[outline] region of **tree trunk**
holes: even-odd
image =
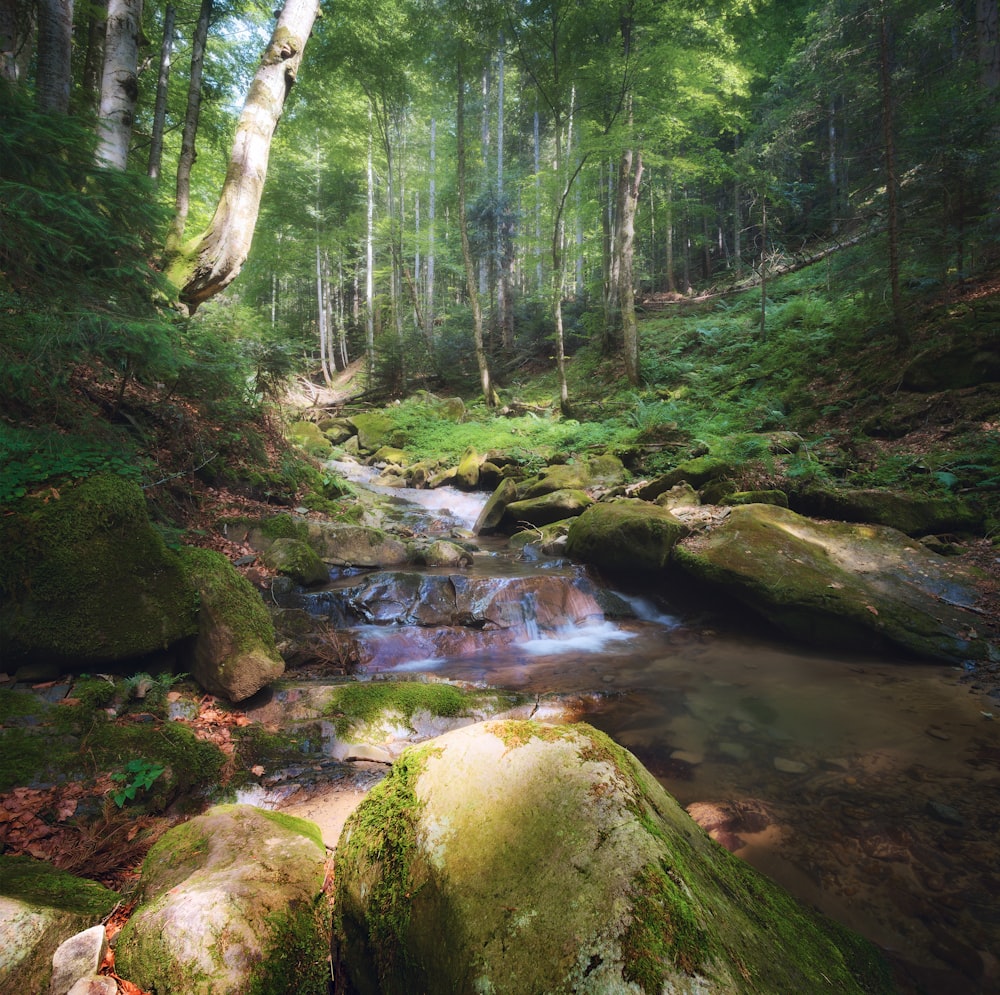
[[[628,149],[623,152],[619,170],[618,215],[616,254],[619,259],[619,282],[618,287],[623,336],[623,345],[626,374],[631,384],[638,386],[640,382],[639,339],[635,308],[634,281],[634,255],[635,219],[643,170],[642,154]]]
[[[232,152],[218,206],[208,229],[195,240],[171,273],[175,284],[182,287],[180,298],[192,310],[228,286],[240,271],[249,253],[266,176],[271,140],[302,59],[303,52],[319,8],[319,0],[286,0],[251,87],[238,124]]]
[[[90,5],[90,14],[87,21],[87,31],[80,89],[82,96],[81,102],[88,111],[95,111],[99,108],[101,81],[103,69],[107,4],[106,0],[100,0]]]
[[[321,255],[321,249],[317,240],[315,251],[316,295],[317,305],[317,316],[322,377],[327,388],[332,384],[332,378],[328,360],[329,347],[328,342],[328,327],[327,323],[328,311],[324,283],[324,276]]]
[[[1000,27],[998,27],[998,0],[977,0],[976,9],[976,27],[980,81],[983,88],[994,98],[1000,87]]]
[[[482,316],[474,263],[472,256],[466,221],[466,161],[464,127],[464,79],[460,54],[457,69],[456,150],[457,186],[460,238],[468,293],[472,311],[474,344],[484,401],[489,408],[493,408],[498,400],[492,385],[488,363],[484,345]]]
[[[166,114],[166,105],[174,34],[175,8],[169,3],[165,11],[162,43],[161,47],[157,87],[147,173],[152,180],[158,180],[161,165]]]
[[[138,92],[137,70],[142,18],[142,0],[109,0],[100,105],[98,115],[98,141],[96,157],[98,162],[106,167],[123,171],[126,167]]]
[[[180,252],[190,203],[190,177],[196,157],[196,138],[200,113],[201,91],[201,81],[209,27],[213,6],[213,0],[201,0],[199,15],[192,41],[191,63],[184,125],[177,168],[174,218],[166,241],[166,252],[168,261]]]
[[[435,175],[436,163],[436,121],[431,117],[430,128],[430,166],[428,220],[428,247],[426,271],[426,283],[424,317],[425,321],[424,333],[429,345],[433,348],[434,342],[434,308],[435,246],[436,179]]]
[[[366,182],[366,262],[365,269],[366,275],[365,298],[366,342],[367,370],[369,387],[374,383],[375,363],[374,326],[374,177],[373,154],[372,111],[369,103],[369,125]]]
[[[73,0],[38,0],[37,8],[38,24],[37,46],[36,101],[39,111],[64,115],[68,113],[72,73],[71,67]]]
[[[20,75],[17,55],[22,43],[20,24],[20,11],[18,5],[12,0],[3,0],[0,4],[0,79],[10,83],[16,83]]]

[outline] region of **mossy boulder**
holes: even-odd
[[[272,569],[289,577],[297,583],[304,586],[325,583],[329,580],[329,571],[316,552],[303,540],[291,538],[281,538],[273,541],[262,557],[263,562]]]
[[[585,491],[576,489],[564,489],[542,494],[536,497],[512,502],[506,506],[502,523],[508,527],[513,527],[521,523],[526,523],[536,526],[541,526],[580,515],[595,502]]]
[[[655,499],[655,504],[668,510],[683,507],[696,507],[701,503],[701,499],[693,487],[686,482],[682,482],[659,494]]]
[[[512,479],[507,478],[500,482],[482,509],[473,528],[474,534],[490,534],[497,531],[504,517],[507,506],[518,499],[518,487]]]
[[[811,485],[798,490],[790,495],[790,504],[798,513],[853,522],[863,522],[890,526],[912,536],[951,531],[976,531],[981,525],[980,518],[972,508],[954,497],[923,495],[877,488],[857,489]]]
[[[682,482],[686,482],[698,491],[709,482],[732,476],[735,472],[735,464],[728,460],[710,455],[705,455],[681,463],[672,470],[640,486],[635,493],[637,497],[647,501],[652,501],[662,493]]]
[[[324,562],[340,566],[377,567],[398,565],[408,562],[408,550],[404,543],[379,529],[367,526],[321,522],[308,522],[307,531],[309,543]]]
[[[753,504],[769,504],[788,508],[788,498],[785,492],[777,489],[768,489],[770,490],[735,491],[723,497],[719,503],[723,505],[730,506]]]
[[[429,567],[452,567],[467,568],[472,566],[473,560],[472,554],[458,543],[447,540],[436,540],[412,549],[412,559],[417,564]]]
[[[592,481],[589,465],[583,462],[574,463],[560,464],[545,467],[534,476],[523,481],[518,488],[518,497],[522,500],[537,498],[561,490],[584,490]]]
[[[799,906],[791,897],[710,839],[632,756],[589,725],[556,726],[515,720],[489,722],[454,731],[404,753],[387,779],[373,789],[348,822],[338,844],[334,928],[335,965],[357,992],[534,995],[541,992],[575,992],[579,995],[689,993],[802,992],[844,995],[893,991],[886,969],[872,945]]]
[[[99,475],[61,489],[58,496],[24,498],[0,518],[0,654],[8,667],[24,662],[48,661],[58,666],[72,665],[84,668],[156,652],[197,631],[198,596],[185,574],[180,556],[168,547],[149,520],[143,493],[137,484],[113,475]]]
[[[346,418],[335,418],[324,420],[318,423],[319,429],[331,444],[335,446],[341,445],[356,434],[357,430],[352,421]]]
[[[977,596],[974,576],[955,561],[935,555],[900,532],[883,526],[814,521],[777,506],[757,504],[733,508],[720,523],[685,540],[673,551],[676,564],[696,580],[747,605],[789,635],[820,646],[882,652],[892,649],[921,657],[953,662],[989,657],[990,648],[980,634],[980,617],[962,606],[974,607]]]
[[[476,449],[470,446],[463,453],[458,463],[453,481],[454,486],[464,490],[474,490],[479,486],[480,468],[485,458],[478,453]]]
[[[303,449],[311,455],[321,458],[329,458],[332,454],[332,445],[329,439],[315,422],[300,421],[291,424],[286,431],[286,435],[290,442]]]
[[[990,382],[1000,382],[1000,337],[994,332],[993,337],[936,346],[915,357],[903,371],[902,386],[907,390],[925,393],[935,391],[967,388]]]
[[[273,625],[261,597],[248,580],[238,573],[225,556],[210,550],[186,548],[184,552],[185,569],[191,582],[200,594],[199,626],[191,666],[191,676],[207,691],[237,702],[249,697],[281,676],[284,671],[284,663],[275,646]]]
[[[378,412],[365,412],[351,417],[357,432],[358,445],[361,451],[374,452],[383,446],[404,446],[406,442],[405,433],[398,429],[394,421],[384,413]]]
[[[143,863],[138,906],[117,940],[116,970],[144,989],[163,995],[240,995],[250,992],[326,995],[329,914],[323,895],[325,852],[317,825],[306,820],[241,805],[221,805],[169,831],[154,846]]]
[[[66,940],[103,919],[119,900],[119,896],[96,882],[79,878],[30,857],[13,857],[0,855],[0,995],[22,995],[26,992],[47,992],[52,969],[52,957],[58,947]]]
[[[612,570],[663,571],[669,563],[674,546],[689,531],[669,510],[645,501],[620,500],[595,504],[572,523],[568,533],[567,552],[573,558]]]

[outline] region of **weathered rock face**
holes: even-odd
[[[273,625],[261,598],[248,580],[240,575],[223,555],[209,550],[188,548],[183,551],[188,576],[200,595],[199,627],[191,667],[192,677],[206,690],[235,702],[244,700],[274,681],[284,673],[284,663],[275,646]]]
[[[658,571],[665,568],[669,562],[673,547],[689,530],[668,510],[648,502],[624,500],[595,504],[572,523],[568,534],[567,553],[574,558],[609,569]]]
[[[140,904],[119,937],[116,949],[116,969],[140,987],[165,995],[240,995],[252,991],[312,995],[326,993],[328,935],[322,893],[325,853],[317,826],[305,820],[240,805],[223,805],[169,831],[151,850],[142,867]]]
[[[523,500],[538,497],[560,490],[582,490],[599,486],[609,486],[620,483],[625,479],[625,469],[620,459],[609,454],[578,462],[552,465],[544,468],[535,476],[524,481],[519,488],[519,498]]]
[[[991,650],[977,633],[977,616],[961,607],[974,604],[976,593],[969,574],[953,561],[937,556],[896,530],[880,526],[816,522],[777,506],[751,505],[733,508],[720,524],[681,543],[675,551],[675,563],[699,580],[714,586],[751,607],[787,633],[815,644],[878,651],[893,646],[925,658],[954,661],[986,657]]]
[[[159,650],[197,631],[198,596],[184,574],[180,557],[166,547],[160,534],[150,525],[142,492],[136,483],[104,474],[63,489],[58,500],[25,499],[0,521],[0,547],[5,551],[0,567],[0,653],[9,668],[15,663],[42,660],[85,667],[143,655]]]
[[[47,993],[53,969],[53,955],[62,943],[82,930],[92,926],[110,912],[119,899],[117,894],[92,881],[77,878],[32,858],[0,856],[0,995],[23,995],[28,992]]]
[[[308,541],[324,562],[341,566],[382,567],[403,564],[408,560],[407,548],[404,543],[375,528],[357,525],[341,525],[325,522],[308,522],[307,527]]]
[[[542,526],[576,516],[594,504],[593,500],[585,491],[567,489],[545,493],[535,497],[512,502],[505,508],[502,524],[512,529],[520,523],[525,522],[537,526]]]
[[[298,539],[287,538],[275,540],[261,558],[267,566],[289,577],[297,583],[304,586],[324,583],[329,580],[329,572],[317,553],[305,542]]]
[[[686,482],[698,490],[711,481],[731,476],[735,469],[732,463],[717,457],[707,455],[683,462],[667,473],[648,482],[637,489],[636,496],[644,500],[653,501],[661,494],[682,482]]]
[[[482,509],[473,528],[474,534],[490,534],[495,532],[503,519],[507,506],[517,500],[517,486],[512,479],[506,478],[500,482]]]
[[[455,487],[465,490],[473,490],[479,486],[480,468],[485,459],[471,445],[465,451],[459,461],[453,481]]]
[[[334,960],[353,993],[433,992],[535,995],[540,992],[575,992],[581,995],[750,992],[871,993],[892,991],[883,965],[871,945],[801,908],[786,894],[708,838],[632,756],[588,726],[545,726],[532,722],[502,720],[457,730],[406,752],[350,819],[337,847]]]

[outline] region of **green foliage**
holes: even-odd
[[[111,797],[118,808],[122,808],[127,801],[134,801],[140,791],[146,792],[158,778],[165,773],[165,768],[160,764],[137,758],[128,762],[123,770],[112,774],[110,778],[121,786],[117,790],[111,791]]]

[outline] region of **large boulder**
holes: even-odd
[[[489,722],[454,731],[407,751],[349,819],[337,847],[334,940],[335,970],[358,994],[432,992],[532,995],[542,992],[575,992],[579,995],[687,993],[802,992],[844,995],[893,991],[884,965],[873,946],[811,912],[709,838],[631,755],[590,726],[551,726],[514,720]]]
[[[53,955],[63,942],[103,919],[118,902],[120,896],[95,882],[78,878],[31,857],[12,857],[0,855],[0,995],[22,995],[27,992],[47,993],[53,969]]]
[[[289,577],[298,584],[305,586],[326,583],[329,579],[329,572],[322,560],[309,544],[301,539],[282,538],[274,540],[263,554],[262,559],[267,566]]]
[[[580,515],[588,508],[594,504],[594,500],[583,490],[573,489],[566,489],[544,493],[538,496],[512,502],[506,506],[502,522],[505,527],[512,528],[521,523],[527,523],[534,526],[542,526]]]
[[[321,892],[324,879],[325,851],[317,825],[305,820],[243,805],[222,805],[169,831],[155,844],[143,864],[138,905],[117,941],[116,971],[144,989],[163,995],[241,995],[252,992],[324,995],[327,991],[328,913]]]
[[[484,461],[484,457],[478,453],[476,449],[470,446],[463,453],[456,468],[456,472],[453,480],[454,486],[464,490],[474,490],[479,486],[480,478],[480,468]]]
[[[248,580],[238,573],[225,556],[210,550],[187,548],[183,552],[188,576],[200,595],[199,625],[191,666],[191,676],[206,690],[235,702],[244,700],[279,678],[284,671],[284,663],[275,645],[273,624],[261,597]]]
[[[503,519],[507,507],[512,503],[517,500],[518,492],[517,486],[511,478],[504,478],[498,485],[482,509],[473,528],[474,534],[490,534],[496,531]]]
[[[572,523],[568,535],[567,555],[606,569],[660,571],[667,567],[675,544],[687,534],[687,528],[668,510],[645,501],[622,500],[595,504]]]
[[[328,522],[311,522],[307,524],[308,541],[324,562],[339,566],[372,567],[383,567],[404,564],[408,558],[407,547],[403,542],[376,528],[359,525],[345,525]]]
[[[953,560],[940,557],[898,531],[882,526],[813,521],[776,505],[736,506],[713,527],[696,533],[675,548],[675,562],[692,577],[746,604],[790,635],[823,646],[881,652],[891,647],[922,657],[955,662],[989,656],[990,649],[980,634],[982,620],[965,606],[973,607],[977,597],[974,577]]]
[[[99,475],[42,496],[25,498],[0,517],[0,652],[8,668],[19,663],[43,661],[57,666],[91,667],[156,652],[197,631],[198,597],[185,574],[180,556],[166,545],[149,520],[143,493],[136,483],[111,475]]]
[[[661,494],[682,482],[686,482],[697,490],[714,481],[730,477],[735,473],[735,464],[725,459],[710,455],[704,455],[681,463],[672,470],[650,481],[645,482],[636,489],[635,496],[647,501],[653,501]]]

